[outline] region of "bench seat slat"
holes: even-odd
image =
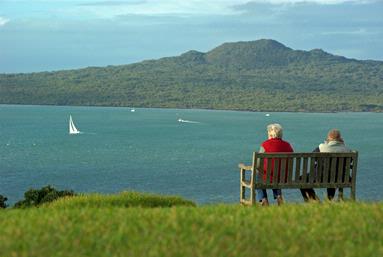
[[[271,176],[271,172],[272,164],[271,166],[272,160],[270,159],[265,160],[267,161],[267,166],[266,173],[267,171],[266,182],[264,183],[270,183]]]
[[[316,176],[316,172],[315,165],[316,159],[314,158],[310,158],[310,164],[309,177],[309,181],[310,183],[314,183]]]
[[[292,177],[293,179],[293,160],[292,158],[288,158],[288,163],[287,161],[288,168],[287,173],[288,171],[287,179],[287,183],[291,183],[293,182]]]
[[[255,153],[258,158],[262,157],[263,158],[289,158],[304,157],[309,158],[313,157],[315,158],[334,157],[344,157],[342,158],[349,157],[353,157],[355,156],[355,152],[345,153],[331,153],[317,152],[314,152],[310,153]]]
[[[321,183],[327,183],[329,178],[330,162],[330,157],[325,157],[324,162],[322,174],[323,179],[322,177]]]
[[[317,159],[317,166],[316,179],[316,183],[321,183],[323,178],[323,173],[324,163],[324,159]]]
[[[295,180],[293,181],[298,182],[300,181],[301,171],[300,173],[301,167],[301,159],[302,158],[298,157],[293,159],[295,159]]]
[[[329,176],[330,178],[329,182],[331,183],[335,183],[336,174],[336,170],[338,158],[331,158],[331,165],[330,172]]]
[[[263,180],[264,172],[265,172],[264,169],[264,164],[265,160],[264,158],[260,158],[259,161],[260,162],[259,169],[260,169],[259,172],[258,176],[259,180]]]
[[[303,163],[302,176],[301,182],[305,182],[307,181],[308,163],[308,157],[304,157],[303,159]]]
[[[274,162],[273,180],[273,184],[276,185],[279,183],[280,170],[280,159],[278,158],[279,159],[275,159]]]
[[[350,180],[351,174],[350,175],[351,169],[351,157],[347,157],[349,158],[346,158],[346,160],[343,176],[342,181],[343,179],[343,183],[347,183],[351,181]]]
[[[339,158],[338,164],[336,177],[337,183],[342,183],[342,176],[344,168],[344,164],[345,158]]]
[[[281,158],[280,171],[279,182],[283,182],[286,183],[286,169],[287,159],[283,158],[282,160]]]
[[[337,188],[344,187],[342,188],[351,187],[353,183],[346,183],[348,184],[340,183],[342,184],[326,183],[314,183],[312,184],[308,183],[304,184],[298,183],[288,183],[275,185],[273,184],[259,184],[255,183],[255,188],[263,189],[267,189],[278,188],[285,189],[289,188],[292,189],[297,188],[295,189],[304,188]]]

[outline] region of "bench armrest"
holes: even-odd
[[[238,166],[240,169],[248,170],[252,170],[252,167],[250,166],[248,166],[242,163],[239,163]]]

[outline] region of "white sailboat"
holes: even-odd
[[[185,123],[200,123],[196,121],[184,120],[180,118],[179,117],[178,122]]]
[[[75,126],[72,119],[72,117],[70,114],[69,125],[69,134],[77,134],[81,133]]]

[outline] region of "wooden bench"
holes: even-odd
[[[354,151],[349,153],[261,153],[253,152],[253,161],[251,166],[247,166],[243,164],[239,164],[240,172],[240,203],[246,205],[253,205],[256,201],[256,189],[282,189],[293,188],[297,189],[312,188],[339,188],[338,198],[343,199],[343,188],[351,188],[351,199],[355,200],[356,190],[356,174],[357,168],[358,152]],[[263,175],[266,170],[266,180],[258,176],[258,172]],[[249,194],[246,200],[247,190]]]

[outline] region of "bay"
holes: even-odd
[[[49,184],[61,189],[71,189],[77,192],[89,192],[112,193],[127,190],[177,195],[193,200],[200,204],[217,203],[237,203],[239,198],[239,171],[237,167],[239,161],[250,164],[252,154],[266,138],[266,125],[272,123],[280,123],[284,129],[284,139],[290,142],[296,152],[312,151],[318,144],[323,142],[329,129],[337,127],[341,130],[346,143],[351,148],[359,151],[359,160],[357,180],[357,199],[368,201],[381,200],[383,195],[383,156],[381,152],[383,145],[383,113],[272,113],[268,116],[261,112],[246,112],[185,109],[152,109],[136,108],[134,113],[130,108],[98,107],[39,106],[0,105],[0,194],[7,196],[11,204],[23,198],[23,193],[30,188],[38,188]],[[77,135],[68,135],[68,115],[72,115],[77,127],[84,133]],[[286,200],[296,202],[302,201],[298,190],[283,190]],[[322,189],[318,193],[322,199],[325,193]],[[178,122],[178,119],[194,122]]]

